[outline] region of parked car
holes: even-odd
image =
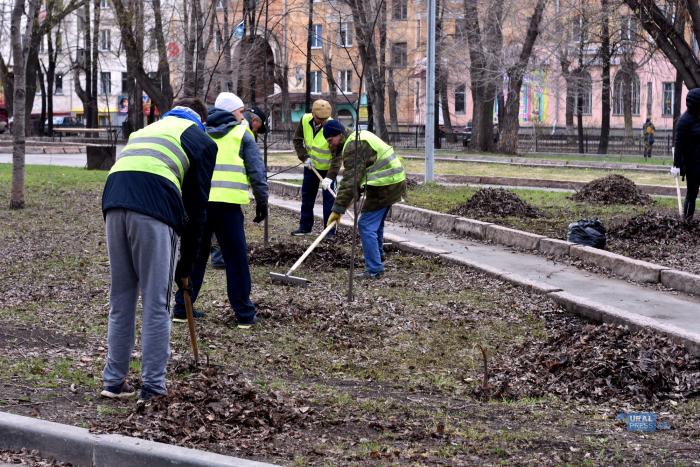
[[[54,129],[59,128],[76,128],[84,126],[82,120],[75,117],[69,116],[54,116],[52,119],[53,127]],[[44,123],[44,128],[45,132],[48,132],[48,118]],[[68,133],[65,133],[62,135],[67,136],[72,135]],[[74,134],[77,135],[77,133]]]

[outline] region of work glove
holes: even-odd
[[[312,167],[312,161],[311,157],[307,157],[304,162],[304,166],[310,170]]]
[[[325,177],[321,182],[323,190],[329,190],[331,187],[333,183],[333,180],[329,178]]]
[[[670,170],[670,174],[674,177],[678,178],[681,174],[681,169],[677,167],[673,166]]]
[[[326,226],[327,227],[335,223],[339,223],[341,218],[341,214],[336,212],[332,212],[329,217]]]
[[[191,286],[191,281],[188,281],[188,288],[186,289],[184,287],[184,279],[188,279],[189,277],[190,266],[189,262],[185,262],[181,260],[177,264],[175,272],[175,282],[179,289],[192,291]]]
[[[253,222],[258,223],[263,221],[268,215],[268,207],[267,203],[257,203],[256,206],[256,215],[254,219],[253,218]]]

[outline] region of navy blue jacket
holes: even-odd
[[[268,200],[268,186],[264,162],[261,157],[259,148],[253,136],[246,132],[243,138],[239,155],[243,161],[247,176],[257,204],[267,204]],[[206,125],[207,133],[213,137],[221,137],[225,135],[235,127],[240,124],[231,112],[216,108],[209,109]]]
[[[215,164],[217,148],[215,144],[197,125],[193,124],[181,134],[180,142],[189,160],[189,169],[184,176],[181,195],[172,182],[158,175],[142,172],[132,171],[116,172],[109,175],[103,192],[102,207],[104,216],[109,209],[122,208],[141,213],[162,221],[173,228],[181,237],[181,261],[187,263],[192,262],[196,254],[206,220],[206,204],[208,200],[213,170]]]

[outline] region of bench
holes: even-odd
[[[117,138],[117,129],[112,127],[94,128],[70,127],[53,128],[54,135],[53,140],[57,134],[61,142],[63,136],[72,133],[85,134],[85,136],[90,135],[96,135],[99,137],[100,133],[106,133],[108,142],[113,145],[116,144]]]

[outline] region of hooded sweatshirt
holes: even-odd
[[[245,132],[241,144],[239,155],[243,161],[247,176],[255,198],[256,204],[267,204],[268,200],[268,188],[266,170],[260,152],[259,148],[254,138],[249,132]],[[219,138],[225,135],[238,125],[245,124],[236,120],[232,113],[222,109],[217,108],[213,108],[209,110],[206,126],[207,133],[214,138]]]

